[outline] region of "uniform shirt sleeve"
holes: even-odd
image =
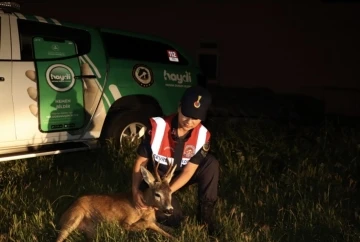
[[[190,162],[198,165],[199,164],[200,164],[202,160],[206,157],[210,149],[210,133],[208,132],[205,144],[203,146],[189,161]]]
[[[152,155],[151,144],[151,133],[152,127],[150,122],[148,119],[148,123],[144,125],[146,125],[146,130],[143,138],[142,141],[137,148],[137,151],[136,151],[139,156],[145,157],[149,159],[151,159]]]

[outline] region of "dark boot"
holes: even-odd
[[[205,201],[207,202],[201,202],[198,207],[198,210],[197,219],[200,223],[205,225],[207,228],[209,234],[213,236],[216,231],[216,227],[214,219],[214,215],[213,211],[214,211],[215,202]]]

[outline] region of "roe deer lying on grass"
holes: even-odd
[[[108,195],[89,195],[83,196],[76,200],[65,212],[60,219],[60,232],[56,242],[61,242],[65,240],[73,230],[78,229],[86,234],[84,235],[90,240],[94,237],[97,224],[102,221],[115,222],[127,230],[138,231],[146,229],[151,229],[160,233],[165,236],[174,239],[174,237],[159,227],[157,223],[154,209],[158,209],[168,216],[172,215],[173,209],[171,202],[172,195],[169,186],[176,166],[168,162],[169,168],[162,180],[158,173],[158,162],[155,171],[155,178],[145,167],[141,166],[141,172],[144,179],[149,186],[144,193],[144,201],[152,208],[140,210],[136,209],[133,203],[132,194],[128,193]]]

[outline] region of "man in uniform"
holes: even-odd
[[[198,86],[188,88],[182,96],[177,112],[171,115],[163,117],[154,117],[149,120],[148,128],[144,138],[137,150],[138,155],[133,168],[132,189],[135,205],[138,209],[142,209],[146,208],[143,201],[143,196],[142,192],[147,184],[143,182],[140,170],[141,165],[147,166],[148,170],[154,170],[152,158],[154,157],[154,163],[160,162],[158,170],[161,177],[167,170],[167,165],[166,158],[175,163],[177,167],[170,185],[172,194],[183,187],[196,183],[198,184],[198,212],[197,217],[200,222],[206,225],[210,233],[214,232],[213,214],[213,210],[218,194],[219,166],[217,159],[212,155],[208,153],[210,148],[210,132],[200,123],[206,119],[206,115],[211,103],[211,95],[206,89]]]

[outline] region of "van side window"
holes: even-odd
[[[167,44],[155,41],[118,34],[105,32],[101,32],[102,36],[108,54],[110,58],[121,59],[128,59],[142,61],[153,62],[165,64],[184,65],[188,65],[187,59],[183,56],[173,47]],[[176,51],[178,58],[178,62],[169,60],[168,51]]]
[[[40,37],[49,38],[61,41],[62,40],[70,40],[76,43],[78,52],[78,55],[83,55],[89,52],[91,48],[91,35],[87,31],[63,26],[32,21],[26,20],[18,19],[18,26],[20,42],[21,54],[21,60],[26,61],[30,61],[34,60],[33,55],[33,44],[32,46],[33,37]]]

